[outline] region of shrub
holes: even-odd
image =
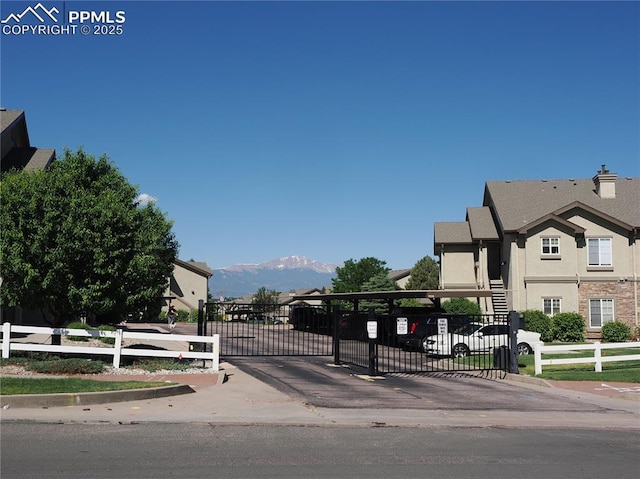
[[[137,358],[131,363],[130,367],[137,369],[141,369],[150,372],[165,370],[185,370],[191,368],[193,361],[191,360],[178,360],[166,358]]]
[[[553,341],[552,319],[542,311],[538,310],[525,310],[524,313],[525,329],[529,331],[537,332],[541,334],[541,340],[545,342]]]
[[[104,343],[107,344],[111,345],[115,344],[115,338],[111,337],[100,337],[99,340]],[[98,330],[105,331],[116,331],[116,327],[109,325],[102,325],[98,327]]]
[[[442,302],[441,306],[444,311],[448,313],[454,314],[471,315],[480,315],[481,311],[480,306],[476,303],[466,298],[454,298]]]
[[[66,328],[71,329],[80,329],[87,330],[92,329],[91,326],[85,323],[79,322],[72,322],[67,325],[66,324]],[[85,342],[89,340],[89,337],[79,336],[73,336],[69,335],[68,334],[67,339],[74,341],[80,341]]]
[[[617,321],[611,321],[604,324],[601,331],[602,337],[602,342],[624,342],[632,338],[631,328],[627,324]]]
[[[60,359],[45,361],[34,361],[26,365],[26,369],[43,374],[59,374],[63,375],[80,374],[97,374],[103,371],[105,364],[100,361],[72,358],[67,359]]]
[[[555,340],[562,342],[584,342],[584,336],[585,322],[583,317],[577,313],[559,313],[552,317],[552,329],[554,341]]]
[[[187,322],[189,319],[189,312],[185,310],[178,310],[176,313],[176,321],[185,322]]]

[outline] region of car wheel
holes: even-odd
[[[530,345],[526,343],[520,343],[517,345],[517,349],[518,355],[527,355],[532,353],[532,349]]]
[[[461,343],[453,346],[452,351],[452,357],[457,358],[461,358],[465,357],[469,355],[470,351],[467,345]]]
[[[428,350],[427,337],[426,337],[422,339],[420,343],[420,348],[423,353],[427,353]]]

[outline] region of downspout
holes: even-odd
[[[445,286],[445,277],[444,273],[445,269],[444,265],[445,259],[445,252],[444,245],[440,245],[440,277],[439,281],[440,285],[440,289],[445,289],[444,284]]]
[[[640,237],[640,231],[636,228],[635,232],[632,251],[633,265],[633,274],[634,302],[635,326],[637,329],[639,324],[638,299],[638,281],[637,260],[637,256],[636,251],[638,247],[638,240]]]
[[[511,249],[515,250],[510,253],[513,257],[515,251],[516,261],[515,260],[516,268],[516,278],[522,282],[518,284],[517,297],[518,301],[517,306],[513,305],[514,310],[521,310],[521,292],[525,285],[525,281],[524,276],[520,276],[519,251],[518,237],[517,234],[513,243],[516,247]],[[529,308],[526,304],[525,309]],[[526,264],[526,257],[525,262]]]

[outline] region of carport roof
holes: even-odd
[[[339,293],[334,293],[307,295],[298,295],[294,296],[294,300],[307,300],[311,299],[329,301],[337,301],[344,300],[348,301],[355,300],[419,298],[430,298],[475,297],[492,297],[492,290],[398,290],[395,291],[361,292]]]

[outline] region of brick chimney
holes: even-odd
[[[611,173],[606,169],[606,165],[602,163],[601,170],[593,178],[594,183],[596,188],[596,192],[602,199],[616,198],[616,184],[617,174]]]

